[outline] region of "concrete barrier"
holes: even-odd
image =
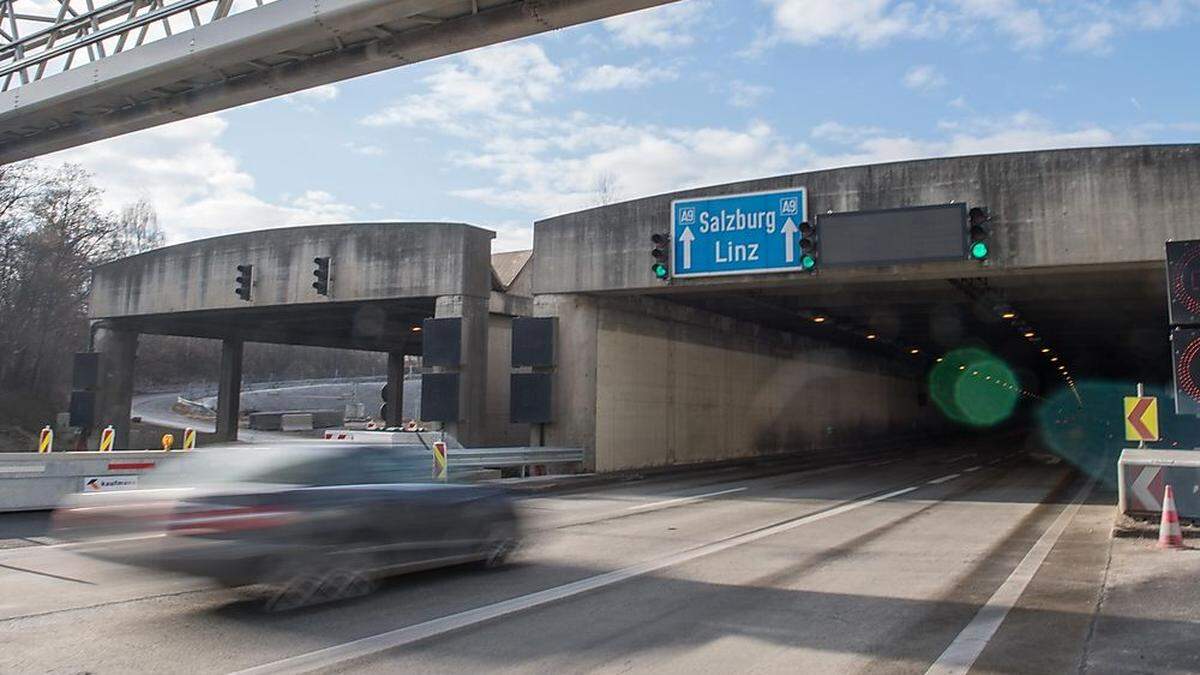
[[[1161,511],[1165,485],[1172,485],[1180,518],[1192,520],[1200,519],[1200,450],[1169,450],[1125,449],[1118,460],[1119,508],[1122,514],[1157,516]]]
[[[0,511],[18,511],[53,509],[68,495],[80,492],[112,491],[137,488],[140,477],[163,465],[187,456],[184,452],[168,452],[154,451],[73,452],[35,453],[0,453]]]

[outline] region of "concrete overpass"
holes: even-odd
[[[955,431],[928,395],[926,375],[941,355],[964,345],[985,348],[1010,365],[1031,397],[1061,391],[1082,379],[1115,378],[1168,382],[1170,359],[1165,317],[1164,240],[1200,237],[1200,144],[1058,150],[922,160],[785,175],[665,194],[537,221],[532,260],[488,261],[489,232],[465,225],[405,224],[337,225],[248,233],[171,247],[100,267],[93,290],[93,317],[102,321],[96,345],[115,366],[105,416],[117,420],[128,400],[127,368],[137,332],[195,335],[226,340],[227,364],[234,364],[241,340],[279,342],[415,353],[410,328],[423,317],[462,316],[466,357],[463,419],[455,423],[467,442],[516,438],[527,428],[508,424],[509,329],[511,316],[558,317],[556,361],[551,373],[552,421],[531,430],[530,443],[588,448],[587,465],[601,471],[782,453],[839,456],[884,442]],[[993,252],[986,265],[971,261],[832,267],[813,273],[783,273],[660,281],[650,273],[650,234],[667,230],[673,198],[763,191],[805,185],[814,214],[959,202],[990,208]],[[311,258],[333,255],[335,286],[329,299],[309,290]],[[233,294],[234,267],[246,260],[256,264],[255,301],[245,304]],[[223,392],[234,397],[235,367],[222,371]]]
[[[528,428],[508,424],[505,417],[487,409],[488,402],[507,407],[507,334],[513,316],[530,313],[530,298],[517,294],[524,281],[510,256],[501,256],[501,271],[492,270],[490,256],[492,232],[460,223],[367,223],[285,228],[225,236],[167,247],[103,265],[95,269],[91,299],[95,349],[101,354],[102,383],[97,403],[97,426],[113,423],[118,431],[117,446],[124,446],[127,432],[138,334],[179,335],[223,340],[222,363],[219,379],[217,436],[226,439],[237,438],[242,345],[248,341],[388,352],[391,423],[399,424],[404,354],[422,355],[421,325],[425,318],[461,318],[460,421],[450,430],[469,443],[523,441]],[[329,295],[321,295],[312,286],[316,257],[331,259]],[[250,301],[242,300],[234,293],[240,265],[253,265]],[[489,342],[493,364],[489,371]]]
[[[0,0],[0,18],[6,30],[0,43],[0,164],[7,163],[138,130],[338,81],[674,1],[670,0],[327,0],[317,3],[300,0],[256,0],[254,7],[234,14],[235,0],[170,0],[163,2],[124,0],[72,8],[72,0],[58,0],[41,14],[24,3],[14,8],[15,0]]]

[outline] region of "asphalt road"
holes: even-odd
[[[1041,464],[1012,454],[1001,445],[990,451],[962,447],[901,460],[805,470],[784,466],[723,469],[528,497],[521,503],[532,531],[527,545],[510,566],[494,571],[454,568],[395,578],[371,597],[276,615],[263,613],[251,592],[212,588],[195,580],[89,561],[37,535],[13,540],[0,553],[0,672],[394,672],[889,672],[1060,672],[1076,670],[1084,651],[1104,569],[1103,543],[1112,507],[1088,498],[1090,486],[1065,467]]]

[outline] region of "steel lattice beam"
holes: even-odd
[[[674,1],[668,0],[121,0],[98,6],[92,0],[0,0],[0,164],[362,75]]]

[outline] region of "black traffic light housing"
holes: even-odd
[[[989,223],[991,218],[987,207],[972,207],[968,213],[968,245],[967,255],[969,259],[981,262],[987,259],[990,253],[990,245],[989,240],[990,234]]]
[[[670,235],[663,233],[654,233],[651,237],[652,246],[651,255],[654,261],[651,265],[651,270],[656,279],[666,281],[670,275]]]
[[[251,301],[251,292],[253,280],[253,265],[249,264],[241,264],[236,267],[238,274],[236,281],[237,285],[234,291],[240,299],[244,301]]]
[[[800,239],[799,243],[800,253],[800,264],[802,271],[811,272],[815,271],[819,255],[819,234],[814,224],[808,221],[802,221],[799,227]]]
[[[1167,283],[1169,306],[1169,324],[1174,325],[1200,325],[1200,240],[1166,241]]]
[[[314,269],[313,274],[315,278],[312,286],[319,295],[328,296],[330,288],[330,257],[313,257]]]

